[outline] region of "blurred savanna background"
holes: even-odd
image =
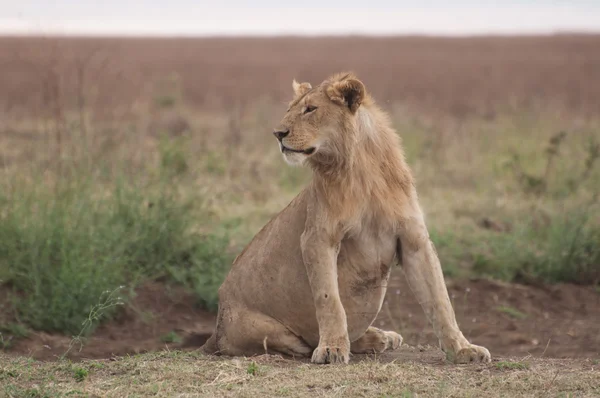
[[[264,224],[284,207],[309,182],[311,170],[286,166],[271,133],[292,97],[292,79],[317,84],[336,71],[355,71],[381,107],[388,111],[403,142],[461,326],[468,338],[489,348],[493,355],[534,355],[598,358],[600,343],[600,49],[600,8],[589,4],[521,6],[512,3],[498,9],[437,4],[404,10],[362,10],[352,2],[310,11],[278,8],[266,1],[251,9],[231,1],[234,11],[201,10],[185,1],[176,1],[168,11],[152,2],[124,4],[126,13],[113,11],[118,3],[49,6],[33,1],[10,6],[0,43],[0,351],[38,359],[101,358],[156,350],[197,348],[213,329],[218,288],[234,258]],[[411,346],[437,343],[399,268],[393,270],[388,295],[376,324],[399,331]]]

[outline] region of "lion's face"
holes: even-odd
[[[353,118],[362,101],[364,94],[364,85],[351,74],[345,75],[337,75],[314,88],[308,83],[298,83],[293,80],[294,98],[290,103],[288,109],[281,122],[273,133],[278,140],[280,149],[287,163],[291,165],[301,165],[310,157],[333,150],[334,140],[339,137],[339,132],[343,130],[343,125]]]

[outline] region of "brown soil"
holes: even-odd
[[[535,287],[480,279],[467,281],[448,281],[448,287],[460,327],[467,338],[474,343],[486,346],[494,356],[523,356],[530,355],[555,358],[600,357],[600,293],[593,288],[568,284]],[[400,271],[393,275],[386,301],[376,322],[377,326],[399,330],[408,345],[438,344],[433,332]]]
[[[600,358],[600,294],[592,288],[572,285],[561,285],[538,287],[509,284],[486,280],[450,281],[448,285],[460,326],[464,333],[472,342],[488,347],[493,356],[523,356],[530,355],[556,358]],[[68,356],[74,360],[82,358],[104,358],[164,349],[196,349],[207,339],[214,325],[214,315],[196,307],[193,298],[179,289],[167,289],[164,285],[153,283],[140,288],[136,296],[117,319],[100,327],[82,347],[75,346]],[[393,274],[387,296],[375,326],[399,331],[403,335],[405,343],[416,348],[400,350],[396,355],[385,355],[390,358],[419,355],[419,346],[436,345],[436,339],[420,307],[406,283],[401,270],[397,269]],[[53,360],[68,350],[71,337],[32,332],[28,338],[20,340],[9,350],[9,354],[29,356],[38,359]],[[164,343],[161,338],[173,330],[183,341],[176,343]]]

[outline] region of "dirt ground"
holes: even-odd
[[[510,284],[487,280],[449,281],[448,285],[459,323],[464,334],[473,342],[488,347],[493,356],[507,357],[542,356],[549,358],[600,358],[600,293],[589,287],[562,285],[538,287]],[[194,350],[204,343],[214,327],[215,316],[195,306],[192,297],[178,289],[167,288],[157,282],[142,287],[135,298],[114,321],[101,326],[83,346],[75,346],[68,356],[73,359],[98,359],[168,349]],[[386,355],[390,358],[419,355],[419,348],[437,344],[434,334],[406,282],[401,269],[394,269],[387,296],[375,326],[398,331],[403,335],[405,344],[414,348]],[[11,355],[23,355],[42,360],[53,360],[68,350],[71,337],[33,332],[26,338],[18,341],[7,353]],[[181,341],[167,343],[163,337],[173,331]]]

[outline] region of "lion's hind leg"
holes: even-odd
[[[313,349],[300,338],[294,334],[282,324],[276,320],[264,314],[250,311],[239,311],[234,322],[226,322],[222,327],[218,345],[220,351],[223,355],[238,356],[249,356],[265,354],[281,354],[296,357],[309,357],[312,353]]]
[[[384,331],[374,327],[369,327],[363,336],[351,343],[351,352],[355,354],[380,353],[389,350],[394,350],[400,347],[403,339],[400,334],[390,331]]]

